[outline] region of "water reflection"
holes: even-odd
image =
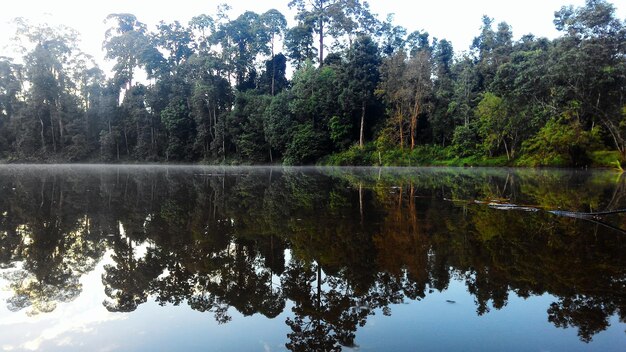
[[[626,229],[626,216],[614,214],[597,219],[581,219],[552,215],[548,210],[584,212],[626,208],[625,178],[611,172],[584,172],[513,170],[422,169],[418,170],[158,167],[31,167],[0,167],[0,267],[12,293],[6,304],[10,310],[36,315],[53,311],[58,303],[72,301],[81,294],[80,278],[93,270],[108,250],[113,261],[103,267],[102,288],[108,298],[101,304],[110,312],[131,312],[150,299],[164,305],[188,305],[191,309],[212,314],[219,323],[229,323],[233,309],[246,316],[258,314],[274,319],[289,306],[292,312],[285,322],[290,328],[285,346],[292,351],[332,351],[356,344],[356,333],[377,310],[390,316],[394,304],[422,299],[435,291],[445,291],[452,280],[462,280],[473,297],[478,316],[506,306],[510,295],[525,297],[550,294],[558,299],[546,308],[546,319],[558,327],[575,327],[581,340],[587,342],[609,326],[609,318],[616,315],[626,324],[626,237],[619,229]],[[489,201],[520,205],[533,211],[489,207]]]

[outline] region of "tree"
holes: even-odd
[[[403,78],[408,86],[407,88],[411,95],[410,98],[411,105],[410,116],[410,127],[411,149],[414,149],[416,143],[417,135],[418,119],[421,114],[428,113],[431,108],[430,101],[433,87],[431,77],[432,72],[431,55],[430,50],[425,48],[420,48],[409,60],[407,64],[405,74]]]
[[[18,97],[22,90],[22,84],[21,80],[22,70],[22,65],[14,64],[12,59],[5,57],[0,57],[0,154],[8,152],[12,142],[15,138],[12,134],[9,129],[11,125],[11,120],[15,118],[16,113],[21,109],[21,103]]]
[[[626,158],[626,141],[621,114],[625,93],[623,88],[626,84],[626,65],[623,60],[626,53],[626,26],[615,15],[615,10],[613,5],[603,0],[589,0],[580,8],[564,7],[555,13],[555,24],[557,29],[565,32],[565,36],[556,40],[552,60],[553,76],[561,89],[556,90],[557,105],[568,107],[573,101],[580,105],[579,116],[585,129],[589,129],[597,118],[610,134],[610,138],[617,149],[622,154],[622,158]]]
[[[19,107],[18,95],[22,89],[21,85],[22,65],[13,63],[13,59],[6,57],[0,56],[0,117],[9,121],[15,114]]]
[[[286,30],[287,24],[285,17],[278,10],[272,9],[261,15],[261,21],[265,27],[265,32],[270,34],[271,54],[272,69],[271,72],[271,95],[273,96],[275,93],[276,64],[274,50],[275,36],[282,36]]]
[[[221,67],[216,58],[206,54],[192,57],[190,61],[190,75],[193,83],[190,100],[192,114],[195,121],[196,131],[194,146],[197,155],[201,155],[204,160],[217,157],[219,148],[224,149],[225,143],[223,136],[225,124],[223,122],[226,118],[232,105],[233,97],[233,92],[227,79],[219,75]]]
[[[345,34],[354,33],[359,25],[358,18],[370,18],[362,15],[367,10],[367,6],[363,6],[358,0],[315,0],[311,2],[307,2],[303,0],[291,0],[288,4],[290,8],[296,8],[298,12],[296,18],[301,22],[314,29],[319,38],[319,61],[320,68],[323,64],[324,56],[325,39],[328,32],[335,37]]]
[[[223,56],[227,61],[234,68],[236,87],[241,90],[246,88],[246,82],[253,80],[256,73],[254,66],[254,62],[258,54],[269,54],[268,44],[270,36],[263,25],[261,15],[250,11],[246,11],[236,19],[220,25],[217,32],[213,35],[213,40],[222,46]],[[247,88],[252,88],[248,83]]]
[[[192,147],[191,141],[193,141],[195,133],[195,129],[194,120],[190,117],[190,113],[186,102],[181,100],[172,100],[168,106],[161,113],[161,117],[167,132],[168,139],[166,153],[166,160],[188,160],[193,158]]]
[[[405,46],[405,38],[407,34],[407,30],[400,26],[393,25],[393,14],[388,14],[386,20],[380,24],[379,32],[376,35],[379,41],[379,46],[383,55],[388,57],[399,50],[404,50]]]
[[[26,103],[22,112],[24,135],[24,140],[17,143],[19,149],[25,147],[24,151],[30,153],[38,149],[45,153],[49,151],[56,153],[62,151],[66,146],[71,145],[74,135],[67,133],[68,125],[84,122],[83,118],[86,106],[81,106],[81,100],[80,93],[83,88],[84,80],[89,70],[97,72],[97,68],[88,66],[93,64],[77,47],[77,32],[65,26],[53,27],[45,25],[33,25],[22,19],[15,19],[18,29],[17,36],[21,38],[24,45],[30,45],[30,50],[24,46],[24,81],[28,82],[29,88],[26,94]],[[85,128],[79,128],[72,131],[74,133],[86,133]],[[34,134],[37,128],[39,132],[39,141],[35,142]],[[25,143],[31,144],[27,148]]]
[[[265,135],[265,139],[268,143],[270,147],[270,161],[274,161],[274,155],[272,155],[272,151],[278,152],[278,156],[284,155],[288,145],[292,138],[295,122],[289,108],[291,97],[289,92],[281,92],[273,97],[269,105],[265,111],[264,116],[263,130]]]
[[[387,105],[391,119],[396,121],[392,124],[397,124],[397,141],[400,148],[404,148],[405,129],[405,118],[408,116],[410,108],[410,92],[406,89],[406,85],[403,77],[406,70],[406,55],[404,51],[399,51],[386,58],[385,58],[380,68],[381,80],[377,88],[376,93]]]
[[[447,141],[452,140],[452,134],[456,125],[455,117],[450,109],[454,96],[454,78],[452,73],[453,59],[454,52],[451,43],[445,40],[438,41],[434,44],[433,59],[434,71],[435,79],[433,89],[433,112],[430,119],[432,130],[434,143],[441,141],[441,145],[445,146]]]
[[[381,62],[377,45],[373,41],[369,36],[360,36],[348,51],[347,55],[348,59],[343,72],[345,82],[343,91],[340,96],[344,108],[349,112],[360,110],[359,145],[362,149],[364,145],[364,134],[365,126],[366,108],[374,94],[374,90],[378,84],[379,78],[378,68]]]
[[[208,52],[210,47],[210,38],[211,34],[215,31],[215,21],[212,16],[207,15],[203,14],[201,15],[195,16],[189,21],[188,25],[191,31],[196,31],[200,33],[195,33],[194,38],[196,39],[195,46],[195,50],[202,52]]]
[[[507,131],[508,119],[505,104],[503,99],[489,92],[485,93],[476,110],[476,114],[479,121],[479,132],[483,140],[485,149],[489,151],[490,156],[493,156],[493,152],[499,148],[501,143],[504,143],[507,157],[510,161],[512,151],[510,152],[506,141],[508,130]]]
[[[106,52],[106,59],[117,60],[114,66],[115,76],[115,80],[119,87],[129,89],[132,85],[134,76],[135,68],[139,66],[144,66],[143,55],[150,49],[146,25],[138,21],[134,15],[126,13],[109,14],[104,22],[114,21],[116,25],[111,27],[106,31],[103,46]]]
[[[590,131],[585,131],[579,121],[566,118],[550,119],[541,129],[537,134],[525,141],[523,145],[523,151],[525,155],[521,161],[522,165],[536,166],[551,165],[570,165],[580,167],[588,166],[591,160],[590,153],[598,143],[598,133],[597,129]]]
[[[163,49],[168,53],[167,62],[171,72],[175,72],[176,68],[189,59],[193,52],[192,45],[192,34],[188,28],[184,28],[178,21],[168,24],[161,21],[157,27],[158,31],[155,37],[155,42],[157,46]],[[157,61],[150,66],[154,67],[158,67],[159,62]],[[200,25],[207,25],[207,20]]]
[[[287,72],[287,58],[281,53],[273,56],[273,58],[265,62],[265,68],[260,77],[258,83],[258,90],[273,96],[287,88],[289,84],[289,82],[286,76]]]
[[[272,100],[268,95],[258,95],[253,92],[241,92],[237,94],[235,101],[235,107],[232,111],[230,121],[231,133],[234,137],[238,152],[243,158],[241,159],[253,162],[264,162],[270,159],[271,151],[270,146],[266,143],[263,125],[265,111]]]
[[[287,55],[295,64],[295,68],[298,70],[303,67],[306,61],[309,60],[314,61],[317,50],[313,45],[313,41],[312,37],[313,29],[311,25],[302,22],[291,28],[286,32],[284,45],[286,49]]]

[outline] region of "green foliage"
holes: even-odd
[[[265,138],[273,150],[277,151],[279,155],[284,155],[288,145],[292,138],[295,122],[290,111],[289,106],[290,97],[289,93],[283,92],[273,97],[267,109],[265,110],[263,128],[265,134]]]
[[[329,140],[327,134],[314,128],[312,124],[302,124],[295,129],[293,138],[287,147],[284,158],[284,162],[289,165],[311,164],[315,162],[329,151]]]
[[[363,149],[357,145],[353,145],[348,149],[344,151],[329,155],[320,162],[325,165],[340,166],[366,166],[377,165],[376,152],[372,143],[367,143]]]
[[[622,157],[619,151],[611,151],[601,150],[599,151],[593,151],[589,153],[591,158],[591,165],[596,167],[613,168],[622,169]]]
[[[473,166],[506,166],[511,165],[506,156],[492,157],[487,157],[483,155],[471,155],[463,157],[459,157],[453,147],[443,147],[436,145],[421,145],[411,150],[407,148],[402,149],[395,147],[384,149],[379,149],[375,143],[367,143],[363,149],[355,145],[345,151],[329,155],[321,160],[319,164],[337,166],[403,166],[408,167],[413,166],[454,166],[458,167]]]
[[[578,120],[571,121],[567,121],[552,119],[533,137],[523,144],[523,155],[518,162],[519,165],[532,166],[586,166],[591,164],[590,152],[598,145],[598,130],[585,131]]]
[[[478,148],[480,139],[479,136],[478,127],[473,123],[469,125],[460,125],[455,128],[452,141],[453,149],[457,155],[462,157],[467,156],[474,154],[480,154],[480,149]]]
[[[265,113],[272,100],[270,96],[264,95],[258,95],[248,92],[244,92],[237,95],[235,108],[231,115],[231,124],[237,128],[232,134],[236,136],[235,141],[238,152],[243,160],[255,163],[261,163],[269,160],[270,146],[265,140],[264,127],[264,119]]]
[[[483,147],[492,155],[494,151],[498,149],[506,135],[506,129],[508,121],[503,99],[487,91],[479,103],[476,110],[476,115],[478,119],[478,131],[483,141]]]
[[[193,156],[192,151],[192,145],[188,144],[190,140],[189,136],[194,134],[194,125],[193,121],[190,117],[186,104],[182,101],[172,101],[161,113],[161,118],[168,134],[168,140],[166,152],[166,159],[174,161],[183,160],[187,160]]]
[[[349,121],[345,117],[333,116],[330,120],[329,124],[330,130],[330,137],[336,149],[342,150],[347,148],[351,142],[351,129],[352,127]]]
[[[626,26],[615,14],[615,6],[605,0],[590,0],[580,7],[566,6],[555,13],[555,27],[563,34],[556,39],[537,38],[530,34],[515,40],[510,26],[485,16],[469,53],[457,56],[448,40],[432,39],[424,30],[410,33],[392,23],[392,17],[381,23],[365,2],[344,0],[290,1],[288,5],[297,11],[297,24],[289,29],[282,14],[274,9],[261,14],[248,11],[231,20],[228,6],[219,6],[216,16],[196,15],[187,25],[174,21],[150,29],[131,13],[109,14],[103,46],[106,59],[113,61],[113,77],[107,79],[91,58],[78,49],[76,32],[64,26],[34,25],[23,19],[16,19],[16,42],[22,57],[0,57],[0,157],[28,161],[136,161],[167,161],[239,163],[284,162],[294,164],[315,162],[332,152],[329,163],[345,165],[499,164],[516,165],[606,166],[626,162],[626,109],[623,89],[626,85]],[[276,47],[281,37],[284,42],[285,56]],[[613,160],[605,160],[613,149],[620,154]],[[594,160],[594,152],[602,150],[609,153]],[[142,85],[137,78],[146,76],[150,81]],[[353,146],[358,142],[364,150],[358,152]],[[294,71],[291,81],[286,73]]]

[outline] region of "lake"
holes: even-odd
[[[626,208],[626,177],[612,171],[453,168],[332,168],[157,166],[17,166],[0,165],[0,348],[7,351],[31,350],[52,351],[395,351],[626,351],[626,213],[609,212]]]

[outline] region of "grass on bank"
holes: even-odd
[[[449,147],[444,148],[433,145],[419,145],[412,150],[408,148],[403,149],[397,148],[385,150],[378,150],[374,143],[368,143],[362,149],[355,145],[344,151],[324,157],[319,163],[320,165],[343,166],[478,166],[493,167],[514,166],[537,167],[572,167],[567,159],[557,155],[553,157],[538,160],[531,155],[523,155],[516,159],[508,160],[506,156],[489,157],[484,155],[472,155],[463,157],[457,156],[454,150]],[[618,151],[599,150],[588,153],[588,161],[585,166],[591,167],[620,169],[624,164]]]

